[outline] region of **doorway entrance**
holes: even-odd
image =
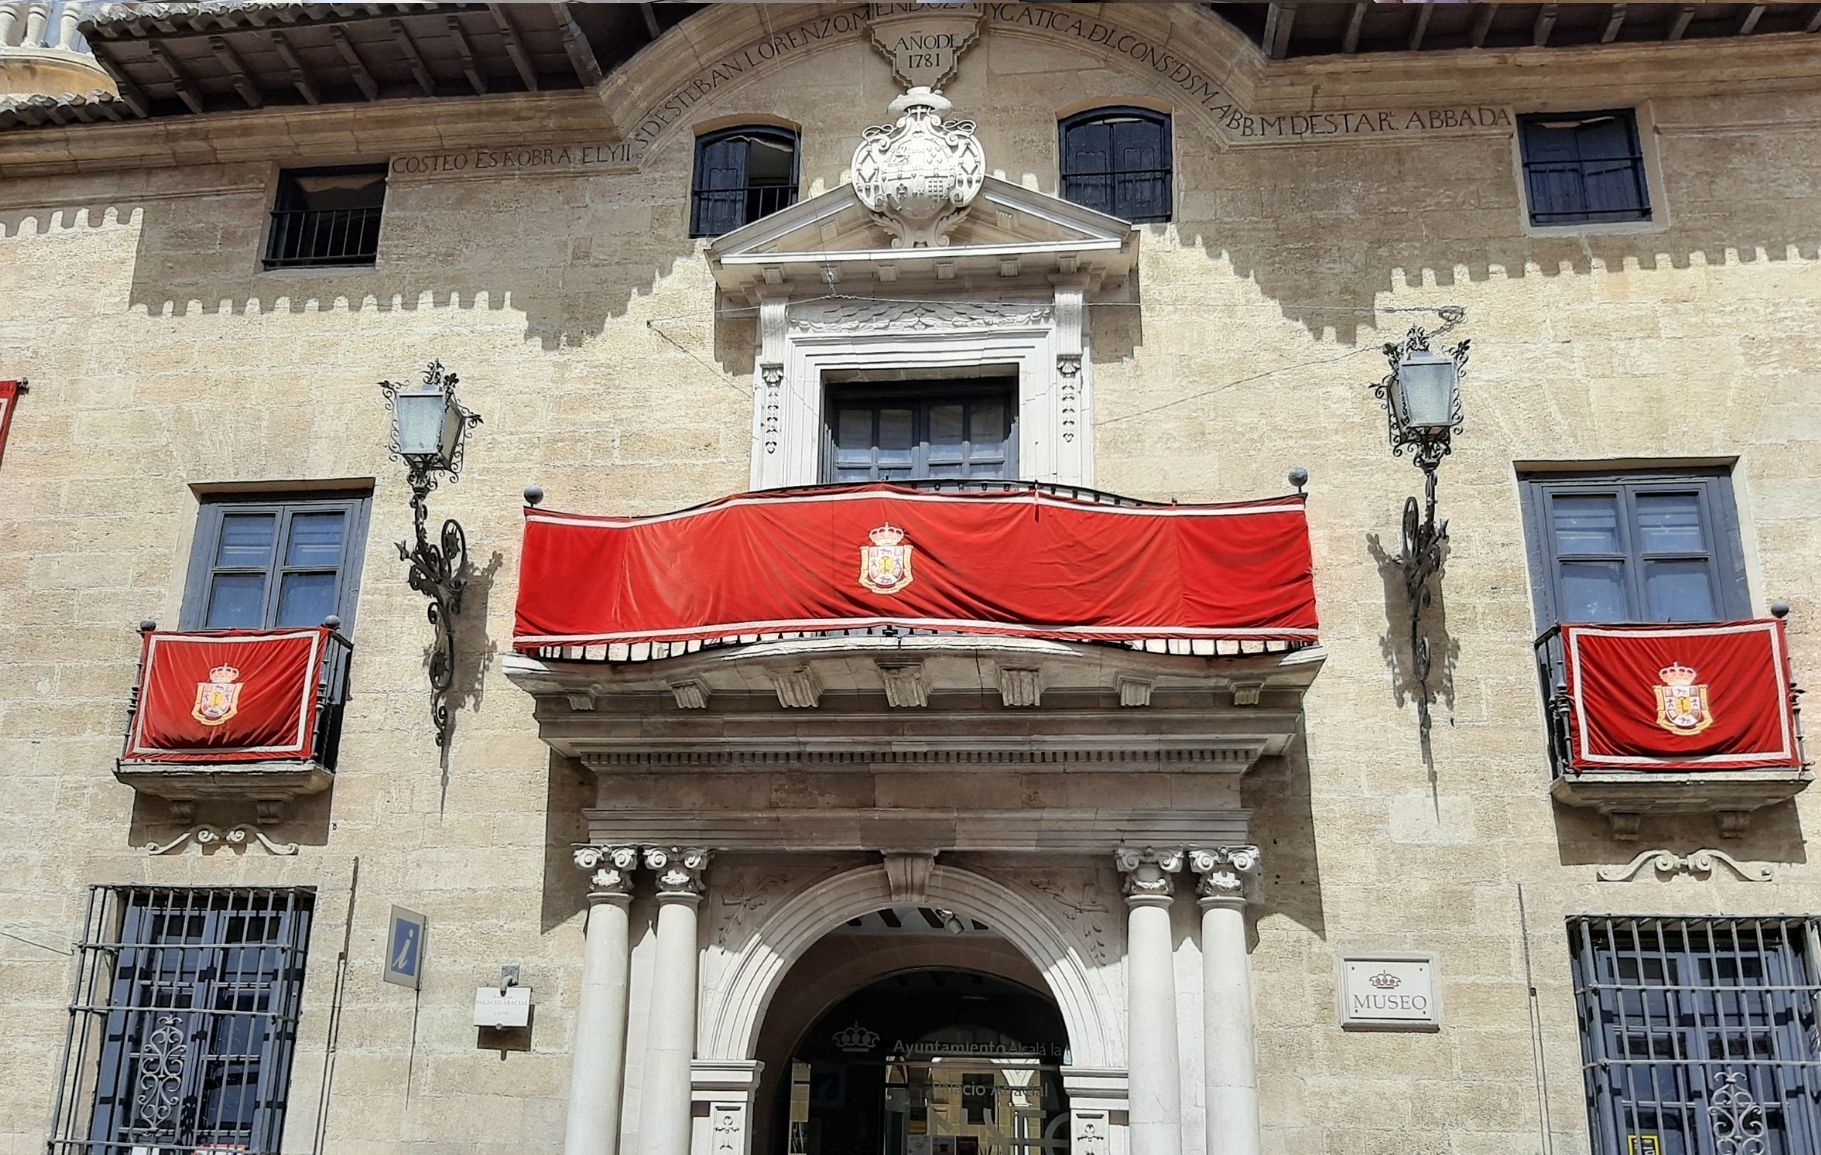
[[[1055,1003],[1044,994],[1006,978],[964,969],[930,967],[897,972],[851,993],[823,1012],[797,1043],[772,1116],[782,1133],[774,1149],[784,1155],[1047,1155],[1069,1151],[1070,1122],[1060,1069],[1067,1060],[1067,1034]]]

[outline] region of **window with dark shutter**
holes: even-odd
[[[387,173],[386,165],[290,170],[282,171],[271,219],[264,265],[268,268],[375,264]]]
[[[911,383],[885,390],[874,387],[843,387],[829,392],[823,476],[829,482],[900,481],[931,478],[1011,479],[1016,477],[1016,403],[1013,384],[934,382],[919,386]]]
[[[252,628],[316,626],[329,614],[341,616],[346,633],[352,630],[369,496],[324,494],[286,499],[209,500],[202,505],[182,619],[183,629]]]
[[[1528,115],[1519,119],[1520,142],[1530,219],[1535,226],[1651,220],[1651,210],[1635,114],[1631,109],[1600,112]]]
[[[1602,475],[1536,474],[1525,477],[1525,504],[1538,615],[1544,627],[1560,622],[1700,622],[1749,617],[1750,606],[1729,479],[1721,471],[1656,471]]]
[[[1593,1151],[1618,1155],[1791,1155],[1821,1151],[1821,1023],[1816,951],[1821,929],[1813,919],[1761,919],[1584,917],[1568,921]]]
[[[206,1152],[276,1155],[283,1132],[313,903],[312,891],[295,888],[210,889],[95,886],[78,948],[79,971],[49,1149],[59,1155]]]
[[[693,185],[690,236],[718,236],[796,203],[798,182],[797,135],[789,130],[766,127],[742,127],[704,135],[697,140]]]
[[[1172,159],[1170,118],[1166,115],[1139,108],[1111,108],[1088,111],[1060,122],[1061,185],[1064,198],[1092,209],[1136,223],[1169,221],[1171,212]]]

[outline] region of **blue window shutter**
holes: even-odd
[[[1112,125],[1117,170],[1121,174],[1116,198],[1117,215],[1135,221],[1167,217],[1167,164],[1164,160],[1164,133],[1160,124],[1151,120],[1118,121]]]
[[[697,159],[695,218],[691,234],[701,236],[717,236],[739,227],[745,223],[748,142],[742,137],[705,140],[699,147]]]
[[[1113,180],[1114,159],[1111,126],[1105,123],[1086,123],[1072,126],[1065,131],[1063,165],[1065,197],[1088,208],[1107,213],[1114,213]]]
[[[1576,142],[1584,180],[1587,210],[1591,213],[1648,213],[1647,198],[1643,187],[1641,165],[1633,158],[1637,152],[1632,123],[1616,115],[1592,120],[1575,131]]]

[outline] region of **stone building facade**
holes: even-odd
[[[1576,5],[227,5],[106,6],[81,23],[107,83],[0,103],[0,378],[19,379],[0,475],[0,1151],[716,1153],[1670,1153],[1821,1150],[1820,902],[1804,831],[1821,816],[1801,765],[1576,775],[1562,769],[1548,631],[1564,618],[1777,622],[1797,680],[1821,670],[1821,352],[1821,59],[1811,5],[1706,5],[1687,18]],[[917,475],[938,441],[932,397],[985,424],[1012,477],[1059,502],[1235,503],[1304,490],[1320,641],[1199,636],[1108,643],[968,631],[762,630],[699,643],[529,643],[515,627],[528,485],[566,512],[655,515],[746,491]],[[237,517],[341,517],[320,594],[352,648],[332,775],[121,763],[146,619],[171,632],[209,626]],[[481,418],[428,509],[464,527],[469,561],[440,733],[426,673],[437,639],[392,542],[414,536],[411,494],[376,381],[409,381],[437,359]],[[1388,444],[1380,384],[1416,326],[1439,354],[1469,340],[1458,430],[1437,475],[1446,555],[1412,598],[1399,516],[1425,478]],[[869,129],[933,118],[941,147],[868,156]],[[527,1027],[476,1026],[476,1008],[527,993]],[[336,212],[362,223],[321,244],[280,230]],[[394,907],[428,926],[407,965]],[[290,936],[238,954],[211,934]]]

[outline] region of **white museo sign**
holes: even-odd
[[[1424,955],[1343,956],[1340,969],[1341,1026],[1352,1029],[1435,1030],[1440,1027],[1440,1009],[1435,987],[1433,957]]]

